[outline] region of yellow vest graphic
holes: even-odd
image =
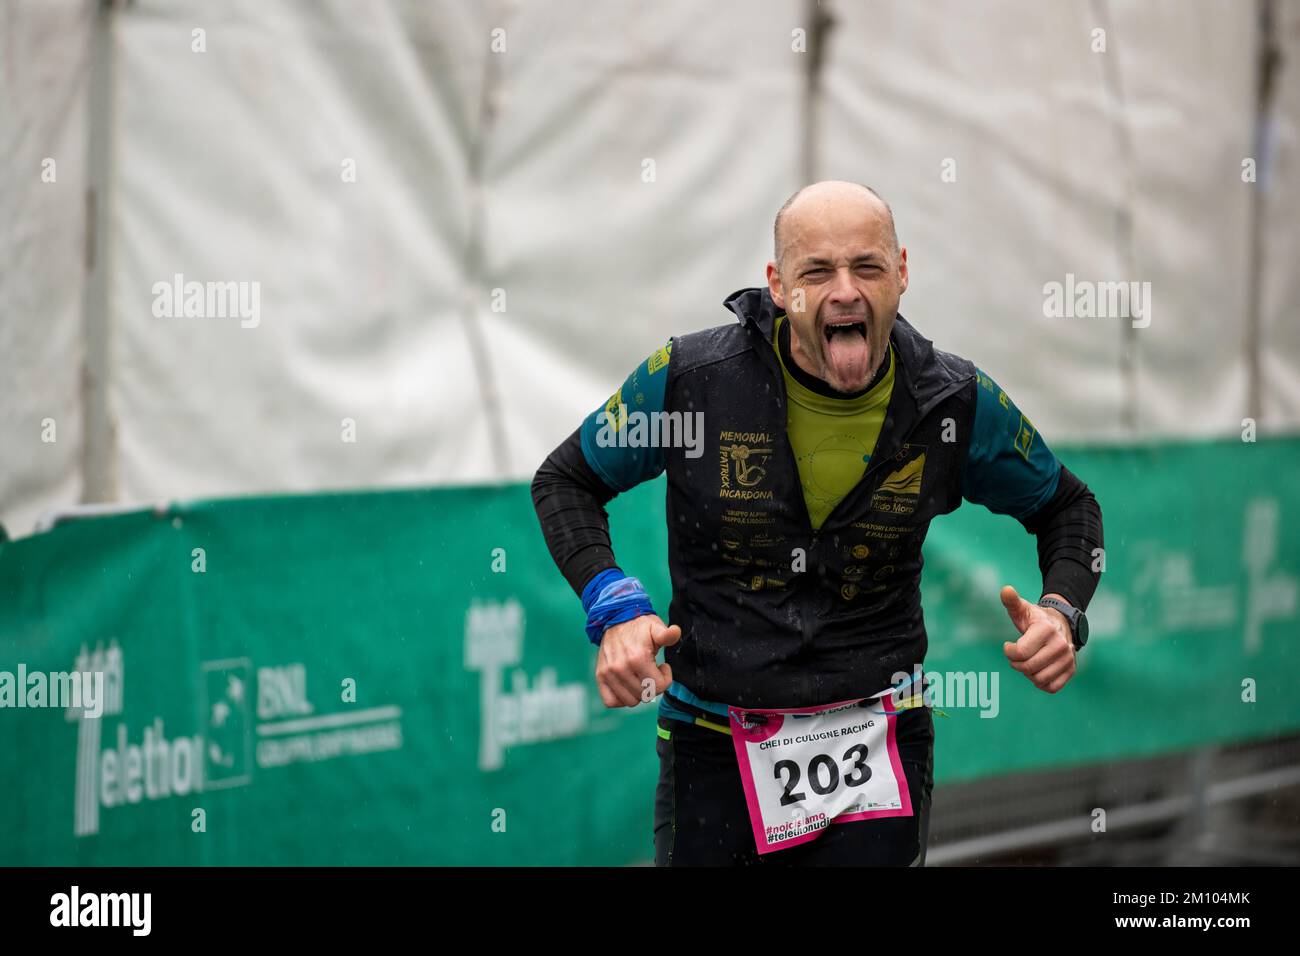
[[[922,454],[889,475],[878,488],[878,492],[900,495],[920,495],[922,476],[926,455]]]

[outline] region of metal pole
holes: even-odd
[[[486,228],[486,203],[484,194],[485,152],[497,114],[501,83],[498,57],[505,55],[489,50],[486,54],[479,103],[478,122],[470,137],[468,161],[468,226],[463,267],[463,288],[460,306],[471,364],[478,382],[497,477],[508,478],[510,465],[503,412],[486,341],[486,335],[479,320],[479,311],[486,295],[484,284]],[[507,8],[493,4],[493,21],[498,24],[506,20]]]
[[[1267,187],[1267,161],[1269,125],[1275,87],[1276,68],[1280,55],[1277,47],[1275,9],[1273,0],[1257,0],[1257,60],[1255,114],[1252,138],[1252,154],[1256,164],[1256,181],[1250,190],[1245,323],[1244,347],[1248,382],[1247,415],[1260,422],[1262,415],[1262,366],[1261,362],[1262,282],[1266,252],[1264,237],[1265,209],[1264,200]]]
[[[1137,194],[1135,150],[1127,120],[1127,103],[1117,57],[1110,48],[1112,33],[1109,7],[1105,0],[1094,0],[1094,15],[1105,31],[1108,45],[1106,54],[1100,58],[1103,81],[1123,169],[1123,192],[1115,211],[1115,231],[1117,254],[1122,272],[1121,279],[1131,281],[1136,280],[1136,266],[1133,223],[1133,211]],[[1121,424],[1132,436],[1138,432],[1139,373],[1137,357],[1138,349],[1137,330],[1131,322],[1122,322],[1121,329],[1120,379],[1122,391]]]
[[[822,0],[808,0],[806,21],[809,25],[807,38],[808,48],[806,60],[807,66],[803,95],[803,132],[800,155],[801,186],[817,181],[819,172],[818,146],[820,138],[820,114],[822,103],[821,75],[825,54],[825,47],[835,20],[822,8]]]
[[[88,100],[88,140],[84,306],[84,363],[82,372],[83,440],[82,472],[83,478],[82,502],[111,502],[117,498],[116,427],[110,403],[112,334],[110,300],[112,236],[112,204],[115,116],[115,28],[117,3],[113,0],[101,0],[92,29]]]

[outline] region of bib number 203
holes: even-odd
[[[830,825],[853,823],[884,817],[913,815],[907,784],[898,755],[895,735],[896,713],[886,691],[877,704],[874,697],[797,710],[729,711],[733,742],[758,854],[767,853],[813,840]]]
[[[868,763],[868,749],[865,744],[857,743],[847,749],[841,759],[847,763],[846,772],[842,777],[840,768],[832,756],[822,753],[814,754],[808,762],[807,773],[807,785],[816,794],[824,796],[834,792],[842,782],[847,787],[863,786],[871,778],[871,769]],[[774,766],[774,778],[780,782],[784,777],[783,792],[779,800],[783,807],[807,800],[807,792],[796,790],[803,776],[803,772],[798,762],[788,759],[777,760]]]

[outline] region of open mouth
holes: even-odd
[[[866,337],[866,325],[864,321],[849,320],[826,324],[824,332],[827,343],[832,343],[838,336],[850,336],[855,334],[865,341]]]
[[[825,355],[828,374],[827,381],[841,391],[853,391],[863,387],[870,376],[870,361],[873,351],[868,336],[868,316],[843,315],[828,319],[823,326]]]

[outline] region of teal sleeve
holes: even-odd
[[[664,452],[657,439],[664,402],[672,344],[671,340],[636,367],[610,399],[584,419],[580,431],[582,452],[588,464],[612,490],[622,492],[659,475],[664,469]]]
[[[978,377],[976,405],[969,454],[963,476],[963,497],[998,514],[1007,514],[1022,520],[1032,515],[1051,499],[1056,490],[1060,475],[1060,463],[1027,416],[1022,413],[993,379],[977,368]]]

